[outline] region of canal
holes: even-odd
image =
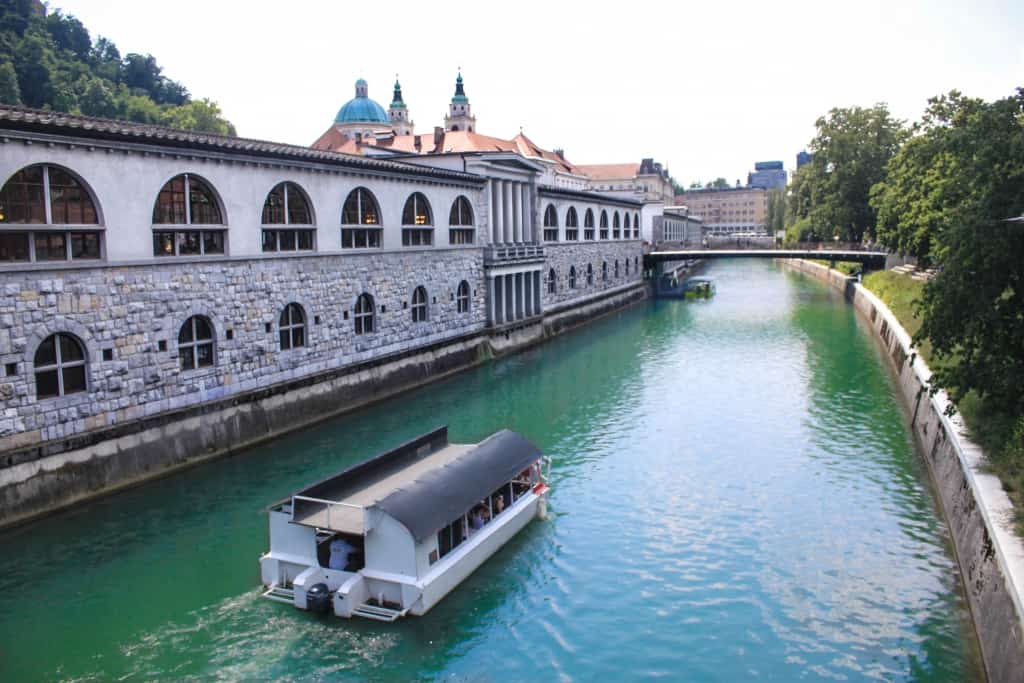
[[[981,677],[974,636],[947,534],[878,350],[848,304],[824,286],[764,262],[726,260],[708,268],[718,293],[711,301],[644,303],[520,354],[259,447],[0,534],[0,680],[151,678],[383,680],[639,680],[737,681],[750,679],[964,681]],[[302,486],[441,423],[448,423],[455,441],[476,441],[505,425],[522,432],[553,458],[550,518],[533,523],[426,616],[390,624],[317,617],[259,598],[257,558],[267,547],[264,506]]]

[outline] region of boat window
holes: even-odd
[[[465,514],[441,529],[438,533],[438,551],[439,557],[444,557],[462,542],[465,538]]]

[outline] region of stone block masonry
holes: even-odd
[[[854,280],[824,266],[806,261],[785,261],[788,265],[828,284],[843,293],[870,325],[896,378],[900,395],[910,420],[911,430],[934,481],[942,510],[950,530],[989,681],[1024,681],[1024,542],[1015,534],[1012,524],[1012,505],[997,477],[985,471],[983,452],[968,437],[966,428],[958,416],[948,417],[945,413],[949,400],[944,391],[930,395],[930,371],[911,345],[911,339],[890,310],[873,294]]]
[[[642,281],[642,259],[640,242],[635,240],[626,241],[549,243],[545,245],[546,261],[542,274],[543,296],[543,307],[548,310],[563,304],[575,302],[629,284],[636,284]],[[575,268],[575,283],[571,282],[571,268]],[[552,270],[555,276],[553,292],[550,279]],[[591,267],[592,278],[588,281],[587,266]],[[602,276],[607,263],[607,278]],[[616,277],[616,263],[619,267]]]
[[[4,297],[0,301],[0,365],[14,372],[0,378],[0,392],[6,398],[0,423],[0,453],[8,453],[46,442],[68,440],[84,433],[290,381],[481,331],[486,323],[481,248],[209,262],[8,273],[3,276]],[[41,341],[57,332],[73,333],[86,347],[87,391],[39,400],[36,395],[34,355]],[[214,327],[214,363],[209,367],[182,369],[178,346],[181,327],[193,314],[206,317]],[[305,316],[304,345],[282,351],[279,320],[288,303],[299,303]],[[356,334],[353,316],[356,298],[368,292],[374,301],[374,330],[368,334]],[[426,321],[414,323],[410,307],[414,288],[423,285],[428,295]],[[470,285],[469,311],[459,312],[455,295],[462,280]]]

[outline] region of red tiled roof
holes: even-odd
[[[628,179],[632,179],[636,177],[640,168],[640,163],[620,163],[616,164],[606,164],[584,165],[577,166],[581,172],[586,175],[595,180]]]

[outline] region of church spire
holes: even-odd
[[[402,96],[401,87],[397,73],[394,88],[393,99],[389,107],[388,114],[391,123],[392,129],[395,135],[410,135],[414,134],[414,125],[409,116],[408,110]]]
[[[473,132],[476,128],[476,119],[471,113],[470,104],[464,90],[463,79],[459,68],[456,81],[455,93],[451,99],[448,116],[445,117],[445,127],[447,131],[464,131]]]

